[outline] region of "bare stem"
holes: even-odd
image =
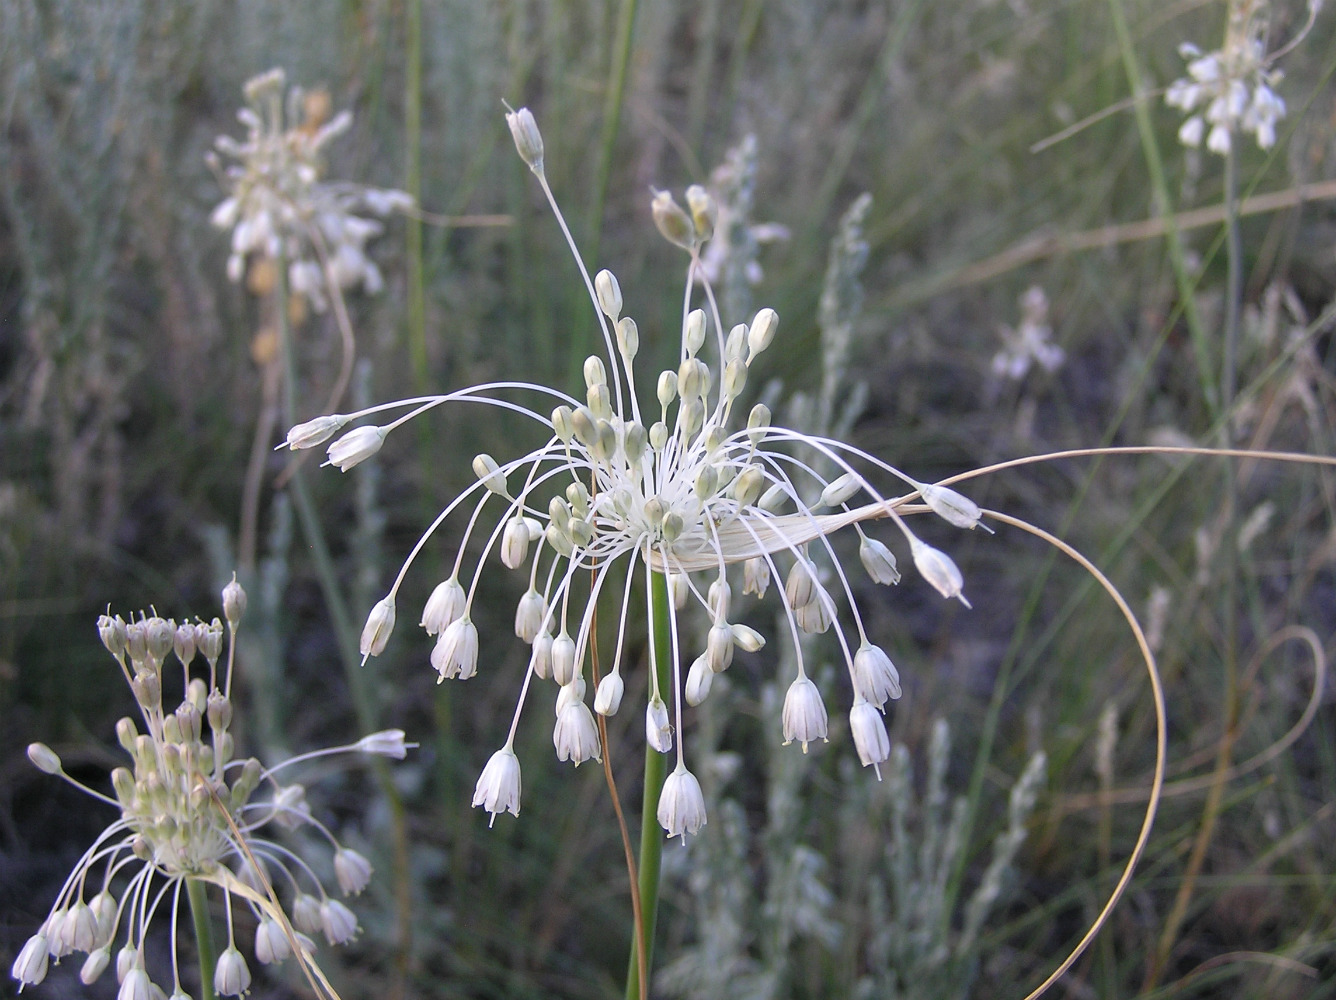
[[[198,879],[188,878],[186,882],[187,894],[191,910],[199,960],[201,1000],[216,1000],[213,986],[217,954],[204,883]]]
[[[657,804],[666,776],[665,756],[646,743],[639,874],[639,892],[643,921],[639,936],[633,943],[627,978],[626,1000],[644,1000],[648,995],[648,982],[652,961],[661,868],[663,837],[657,821]],[[651,640],[654,644],[659,690],[668,690],[671,683],[670,660],[672,653],[669,635],[669,598],[666,575],[656,572],[650,574],[655,621]]]

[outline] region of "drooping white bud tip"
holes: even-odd
[[[353,429],[332,443],[327,450],[327,464],[337,467],[340,471],[345,472],[374,455],[380,450],[384,442],[387,432],[384,428],[376,426],[362,426]]]
[[[360,651],[364,662],[370,656],[378,656],[383,652],[394,627],[396,612],[394,598],[388,596],[377,603],[369,614],[360,638]]]
[[[982,514],[981,509],[970,499],[950,488],[932,484],[917,484],[917,488],[924,500],[933,511],[953,525],[961,528],[972,529],[979,525]]]
[[[353,746],[359,752],[403,760],[406,756],[407,750],[418,746],[418,744],[405,742],[405,732],[400,729],[390,729],[376,732],[365,736]]]
[[[911,540],[911,551],[916,567],[925,579],[946,598],[959,598],[966,607],[971,607],[962,592],[963,584],[963,576],[954,562],[946,553],[926,544],[914,536]]]

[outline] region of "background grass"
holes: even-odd
[[[756,136],[755,219],[786,225],[790,239],[760,249],[764,278],[750,296],[781,313],[780,339],[751,384],[780,400],[821,389],[820,297],[830,238],[858,194],[872,194],[847,387],[867,387],[853,440],[925,480],[1011,457],[1068,447],[1217,438],[1207,387],[1218,385],[1225,270],[1219,224],[1182,232],[1192,296],[1183,297],[1162,236],[1063,251],[1066,236],[1156,217],[1147,144],[1128,108],[1036,153],[1033,144],[1130,96],[1110,6],[1101,0],[940,4],[732,0],[638,5],[617,135],[606,129],[624,5],[610,3],[421,3],[255,4],[7,0],[0,8],[0,898],[6,963],[39,921],[70,863],[108,819],[27,766],[22,747],[43,738],[93,781],[115,757],[112,727],[130,703],[92,627],[104,607],[212,617],[231,555],[259,386],[251,345],[263,321],[260,303],[224,278],[227,239],[206,222],[221,194],[203,159],[216,134],[236,134],[241,82],[274,65],[356,113],[354,128],[330,148],[330,175],[388,187],[407,185],[411,149],[420,149],[420,201],[430,212],[507,214],[510,225],[476,230],[426,225],[419,245],[401,220],[373,245],[388,291],[350,299],[368,401],[504,377],[568,385],[593,342],[592,314],[556,230],[505,130],[500,100],[533,107],[546,139],[548,175],[580,242],[616,271],[649,360],[674,354],[683,260],[649,226],[647,188],[700,183],[744,135]],[[1139,802],[1079,809],[1069,800],[1099,790],[1099,718],[1112,713],[1111,788],[1145,788],[1152,763],[1148,688],[1111,606],[1028,538],[928,531],[962,565],[974,611],[942,602],[911,573],[897,589],[859,587],[873,634],[898,662],[907,690],[889,718],[923,785],[933,719],[952,723],[942,794],[965,794],[976,819],[945,890],[969,898],[1006,823],[1006,796],[1035,750],[1048,753],[1048,776],[1003,906],[961,960],[977,996],[1020,996],[1058,961],[1096,912],[1137,830]],[[376,858],[380,876],[358,909],[364,937],[331,961],[346,995],[607,997],[621,991],[630,906],[602,774],[557,767],[544,721],[524,718],[525,814],[490,831],[468,804],[473,780],[505,728],[526,654],[510,637],[514,591],[495,576],[482,613],[483,669],[468,686],[434,686],[422,635],[403,627],[370,674],[382,723],[405,727],[424,747],[395,773],[409,815],[411,944],[396,929],[388,812],[368,778],[328,776],[315,785],[320,809]],[[741,660],[721,709],[689,721],[717,767],[710,825],[669,871],[660,956],[698,955],[712,914],[736,913],[736,943],[756,996],[833,997],[892,982],[869,872],[894,881],[889,793],[859,769],[843,728],[806,758],[779,749],[773,659]],[[1312,726],[1287,754],[1225,786],[1213,834],[1154,996],[1327,997],[1332,991],[1336,722],[1325,691]],[[1141,610],[1157,586],[1169,593],[1160,653],[1170,692],[1172,777],[1210,774],[1224,731],[1225,586],[1209,537],[1220,530],[1223,463],[1143,458],[1068,461],[991,476],[970,486],[975,499],[1050,527],[1096,559]],[[1235,439],[1253,446],[1331,454],[1336,397],[1328,313],[1336,277],[1331,201],[1244,218],[1244,322]],[[357,617],[367,610],[428,518],[466,483],[475,451],[508,452],[512,425],[455,410],[391,440],[369,476],[308,475]],[[1280,627],[1304,623],[1331,647],[1336,482],[1302,467],[1236,464],[1241,521],[1271,503],[1271,519],[1237,562],[1236,645],[1240,673]],[[251,595],[282,656],[277,679],[250,687],[294,749],[350,737],[354,714],[312,566],[265,491],[269,592]],[[1082,996],[1140,996],[1203,819],[1204,790],[1169,797],[1133,890],[1066,988]],[[1223,4],[1115,2],[1127,21],[1172,213],[1221,203],[1222,163],[1174,143],[1180,118],[1155,95],[1182,72],[1178,42],[1219,43]],[[1328,15],[1284,65],[1288,114],[1275,151],[1240,150],[1243,193],[1282,191],[1335,176],[1336,38]],[[1240,695],[1234,759],[1264,751],[1297,720],[1313,689],[1312,657],[1293,641],[1267,653]],[[990,364],[1028,286],[1044,287],[1063,368],[1004,383]],[[337,369],[337,333],[320,315],[298,328],[301,417],[313,416]],[[455,552],[444,537],[409,579],[399,617],[408,622]],[[624,712],[610,727],[624,795],[636,793],[639,716]],[[722,858],[755,898],[715,900],[705,860]],[[821,893],[803,903],[776,892],[795,843],[812,848],[789,882]],[[1279,43],[1303,21],[1299,3],[1277,3],[1272,24]],[[54,997],[84,992],[64,969],[33,994]],[[901,971],[902,996],[950,995]],[[281,975],[257,981],[256,997],[299,990]],[[848,695],[832,680],[823,686],[835,721]],[[963,917],[949,911],[934,940],[953,942]],[[998,730],[974,772],[991,704]]]

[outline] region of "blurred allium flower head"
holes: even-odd
[[[367,241],[383,232],[382,223],[363,214],[380,217],[413,207],[413,199],[404,192],[322,179],[324,145],[348,129],[353,119],[347,110],[329,118],[329,96],[323,91],[285,90],[284,71],[275,68],[248,81],[244,89],[247,105],[237,113],[248,134],[244,142],[222,135],[215,142],[218,152],[235,161],[222,168],[215,153],[209,156],[228,195],[211,213],[212,224],[233,234],[227,272],[233,282],[242,279],[251,255],[273,262],[286,261],[291,290],[306,297],[319,312],[327,307],[325,274],[340,290],[358,286],[373,295],[383,287],[382,274],[365,252]]]
[[[725,332],[710,285],[700,279],[700,252],[717,222],[713,199],[699,186],[686,190],[686,210],[667,192],[656,192],[650,209],[661,234],[690,254],[677,365],[658,374],[653,395],[643,399],[636,392],[639,326],[624,310],[620,283],[607,269],[590,278],[572,242],[571,248],[600,323],[607,354],[586,358],[583,400],[543,385],[503,381],[312,420],[288,431],[289,447],[313,447],[355,419],[395,409],[408,411],[387,424],[354,428],[328,446],[329,463],[346,470],[378,451],[389,432],[413,417],[451,400],[483,403],[520,413],[539,425],[547,440],[533,451],[500,461],[482,453],[472,463],[477,480],[446,507],[418,541],[388,595],[374,607],[361,638],[363,656],[380,654],[394,625],[396,593],[412,561],[442,523],[457,511],[467,514],[467,528],[450,577],[435,587],[420,622],[437,640],[430,660],[442,680],[470,678],[476,672],[480,638],[471,613],[482,571],[494,557],[529,580],[515,613],[515,634],[533,648],[508,738],[482,771],[473,801],[493,815],[520,809],[520,768],[512,746],[521,708],[537,682],[556,683],[554,743],[557,757],[577,765],[602,754],[593,711],[609,717],[619,711],[625,691],[623,649],[633,608],[633,581],[643,572],[650,635],[657,626],[652,574],[667,577],[672,683],[662,688],[651,642],[645,738],[659,752],[677,751],[677,768],[664,785],[657,816],[669,835],[695,833],[706,818],[699,782],[684,766],[681,704],[699,705],[739,649],[756,653],[768,642],[763,633],[739,620],[743,607],[734,594],[765,596],[773,581],[799,661],[780,720],[785,741],[806,745],[827,738],[827,711],[802,659],[801,633],[834,632],[850,678],[852,735],[863,764],[880,765],[890,750],[879,709],[901,693],[897,671],[887,654],[869,640],[845,566],[828,536],[848,526],[858,533],[860,562],[878,584],[898,582],[897,560],[885,544],[865,533],[861,522],[886,518],[903,534],[919,572],[945,597],[964,600],[962,575],[950,557],[920,540],[901,516],[909,508],[934,511],[955,526],[971,528],[980,522],[980,508],[950,488],[921,483],[848,443],[772,425],[770,409],[757,403],[741,418],[739,405],[751,366],[776,338],[778,315],[767,307]],[[585,677],[594,613],[607,588],[620,608],[611,670],[596,683],[591,710]],[[539,181],[564,232],[568,232],[544,174],[542,140],[530,111],[507,115],[519,152]],[[700,614],[709,625],[704,649],[683,650],[686,614]],[[823,479],[798,457],[799,452],[828,458],[839,474]],[[482,551],[470,574],[461,579],[465,550],[476,533]],[[909,490],[888,500],[872,478],[898,480]],[[541,410],[506,398],[516,389],[549,401]],[[495,501],[503,510],[491,530],[479,527],[485,506]],[[847,605],[852,627],[842,620],[825,569]],[[705,308],[690,308],[699,291]]]
[[[1187,62],[1187,76],[1174,81],[1166,91],[1165,102],[1190,114],[1177,133],[1182,144],[1196,148],[1205,140],[1208,150],[1222,156],[1229,152],[1236,132],[1253,133],[1261,150],[1273,147],[1276,137],[1276,123],[1287,114],[1284,100],[1274,92],[1284,75],[1273,64],[1301,41],[1313,24],[1322,0],[1309,0],[1307,25],[1282,49],[1267,54],[1267,40],[1270,6],[1266,0],[1230,0],[1224,44],[1220,49],[1205,53],[1193,43],[1183,42],[1178,51]]]
[[[739,266],[748,285],[760,285],[764,275],[756,254],[760,245],[788,240],[790,234],[788,228],[778,223],[755,223],[751,220],[757,163],[757,143],[754,135],[747,135],[739,144],[729,150],[724,161],[710,175],[710,194],[716,203],[717,213],[713,236],[703,248],[698,269],[699,279],[716,286],[727,279],[729,267]]]
[[[175,943],[182,889],[191,879],[218,887],[224,896],[229,943],[217,960],[214,990],[221,995],[241,995],[252,979],[232,922],[234,904],[250,908],[257,923],[252,953],[263,964],[282,961],[296,952],[310,970],[315,946],[310,936],[321,932],[331,946],[351,940],[359,928],[350,909],[330,895],[315,869],[291,849],[261,835],[263,828],[309,828],[330,844],[334,876],[344,896],[362,891],[372,875],[367,858],[343,845],[310,813],[301,784],[283,784],[278,775],[292,765],[331,754],[355,752],[403,759],[407,747],[402,730],[383,731],[350,745],[308,752],[266,769],[256,758],[236,759],[232,732],[233,706],[229,696],[233,643],[246,596],[235,580],[222,591],[229,640],[225,660],[222,621],[183,623],[157,617],[100,617],[97,629],[129,684],[140,709],[140,723],[125,717],[116,726],[117,739],[132,763],[111,772],[112,798],[79,784],[65,773],[59,756],[43,743],[29,746],[29,758],[42,771],[62,778],[120,812],[77,862],[39,931],[26,941],[11,970],[20,988],[42,982],[50,961],[85,952],[80,979],[90,985],[114,964],[123,1000],[164,996],[145,968],[145,938],[155,917],[166,919]],[[175,947],[172,958],[173,997],[183,997]],[[180,691],[180,704],[169,709],[167,690]],[[277,892],[289,897],[286,910]]]
[[[1061,366],[1065,357],[1063,350],[1051,342],[1052,331],[1048,321],[1048,300],[1043,289],[1036,285],[1026,290],[1019,299],[1022,316],[1020,323],[1014,329],[1008,325],[1001,325],[998,331],[1004,343],[1003,348],[995,354],[992,360],[992,370],[996,375],[1018,381],[1026,375],[1034,363],[1051,374]]]

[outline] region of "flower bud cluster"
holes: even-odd
[[[413,208],[413,199],[404,192],[324,180],[323,149],[330,140],[348,130],[353,120],[346,110],[330,118],[329,99],[324,91],[305,92],[296,86],[285,92],[285,74],[276,68],[249,80],[244,89],[248,105],[237,114],[248,133],[244,142],[222,135],[215,142],[217,153],[236,161],[224,168],[215,152],[210,161],[228,195],[212,212],[211,223],[232,233],[227,270],[232,281],[241,281],[251,257],[269,262],[266,266],[286,261],[291,290],[307,299],[318,312],[327,309],[329,288],[345,289],[360,285],[370,295],[382,290],[384,282],[379,269],[366,253],[366,243],[383,231],[382,223],[359,212],[379,217]],[[258,291],[270,270],[254,269],[251,286]]]
[[[1179,53],[1187,62],[1187,75],[1171,83],[1165,92],[1166,103],[1189,114],[1177,133],[1181,143],[1195,149],[1205,140],[1206,149],[1223,157],[1231,151],[1236,133],[1252,133],[1260,149],[1268,150],[1276,143],[1276,125],[1287,113],[1285,102],[1275,91],[1284,76],[1274,63],[1298,45],[1312,27],[1321,3],[1310,0],[1307,22],[1283,48],[1268,53],[1269,3],[1230,3],[1222,48],[1206,53],[1189,41],[1179,46]]]
[[[766,597],[773,579],[800,661],[780,721],[785,741],[808,746],[827,737],[827,711],[801,660],[800,633],[836,632],[850,680],[854,742],[865,764],[880,764],[888,744],[880,712],[902,689],[888,654],[870,642],[841,559],[828,537],[842,527],[857,526],[860,562],[877,584],[899,581],[896,559],[886,544],[865,534],[860,522],[886,518],[903,534],[918,572],[944,596],[963,599],[963,576],[947,554],[922,542],[906,524],[904,512],[931,511],[955,527],[974,528],[983,514],[967,497],[945,486],[921,483],[847,443],[775,426],[770,408],[760,403],[738,413],[754,363],[776,340],[779,317],[770,307],[757,310],[751,321],[725,329],[711,295],[683,316],[677,362],[658,373],[651,398],[636,394],[637,328],[617,277],[603,269],[586,281],[607,349],[583,363],[583,398],[534,384],[526,387],[557,405],[533,409],[492,394],[520,387],[508,381],[380,406],[338,418],[339,424],[401,406],[411,411],[377,430],[377,448],[385,430],[448,401],[497,405],[531,417],[546,433],[548,443],[510,460],[476,456],[473,484],[449,504],[414,548],[409,563],[453,512],[472,510],[449,578],[435,588],[421,616],[422,627],[438,638],[430,659],[440,679],[467,679],[477,672],[480,640],[470,612],[480,577],[493,558],[528,580],[515,612],[515,635],[531,646],[529,669],[506,743],[489,761],[476,786],[473,802],[492,814],[519,811],[520,771],[512,743],[524,700],[549,678],[555,685],[553,744],[558,758],[576,764],[602,756],[595,715],[616,715],[628,689],[623,658],[637,577],[650,593],[665,580],[671,598],[674,662],[662,665],[673,679],[665,685],[651,649],[645,716],[646,743],[661,752],[677,752],[679,767],[660,801],[660,820],[671,835],[696,832],[705,815],[698,784],[683,763],[682,704],[699,705],[738,655],[762,652],[768,637],[739,620],[746,610],[734,594]],[[650,211],[662,235],[693,253],[686,299],[690,305],[699,275],[694,262],[716,223],[713,203],[704,189],[689,189],[684,210],[668,192],[655,192]],[[586,670],[596,608],[618,564],[623,566],[616,646],[601,678]],[[518,148],[560,216],[541,169],[541,139],[532,115],[523,109],[506,116]],[[394,591],[374,608],[364,633],[363,652],[375,656],[393,624]],[[688,649],[679,626],[691,605],[698,606],[707,628],[703,648]],[[295,427],[289,438],[314,444],[336,418]],[[354,453],[355,429],[329,445],[331,463]],[[888,478],[908,488],[892,500],[879,494],[873,477]],[[461,581],[468,543],[480,537],[476,568]],[[835,474],[825,478],[800,456],[822,454]],[[482,514],[489,503],[503,508],[489,530]],[[646,599],[652,633],[660,606]]]
[[[332,846],[335,878],[344,895],[359,893],[369,882],[372,867],[363,855],[339,844],[332,833],[312,818],[301,784],[280,784],[275,773],[306,758],[342,751],[401,758],[408,748],[401,730],[374,733],[349,746],[312,752],[267,769],[255,758],[236,758],[230,690],[231,654],[224,660],[223,622],[181,622],[141,613],[138,618],[104,615],[97,622],[98,635],[125,675],[139,708],[139,720],[121,718],[115,736],[131,761],[110,774],[114,799],[80,786],[92,796],[117,808],[119,815],[80,861],[38,932],[23,946],[10,971],[22,988],[42,981],[49,962],[79,951],[86,954],[80,978],[90,985],[109,967],[114,941],[124,937],[116,961],[121,997],[164,995],[145,969],[145,933],[161,899],[172,899],[170,920],[176,924],[180,892],[170,892],[174,883],[195,879],[248,899],[258,918],[254,954],[261,963],[280,961],[292,954],[291,939],[300,946],[302,962],[310,962],[315,945],[307,935],[322,932],[331,946],[353,938],[357,921],[345,905],[331,898],[309,864],[258,834],[269,823],[291,830],[310,823]],[[251,983],[246,960],[236,946],[229,905],[229,947],[218,957],[214,986],[220,996],[242,995]],[[234,636],[246,609],[246,594],[235,579],[223,590],[222,601],[229,634]],[[38,769],[77,785],[48,746],[33,743],[28,756]],[[273,890],[300,886],[291,919],[278,907]],[[271,878],[278,869],[286,869],[282,880]]]

